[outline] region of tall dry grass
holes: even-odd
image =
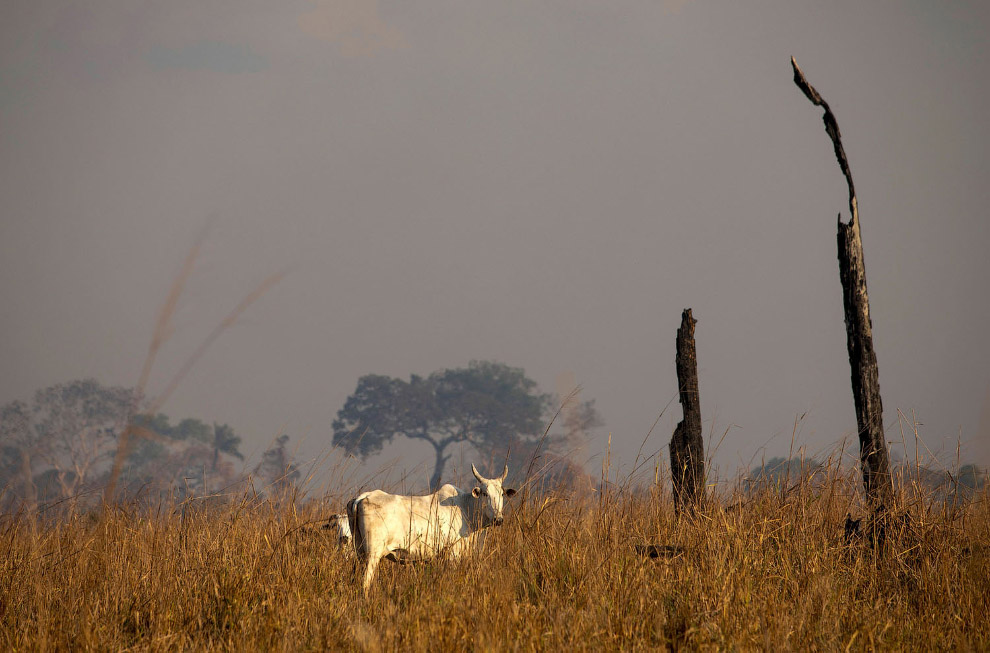
[[[732,648],[786,650],[941,649],[990,650],[990,512],[986,494],[953,505],[902,496],[911,524],[889,536],[886,551],[874,550],[866,537],[847,543],[842,530],[847,510],[857,511],[855,479],[832,474],[822,482],[770,488],[750,497],[738,494],[710,504],[693,517],[676,518],[668,495],[617,488],[578,499],[531,494],[522,498],[480,556],[456,562],[399,566],[383,562],[371,598],[363,599],[353,561],[318,528],[321,519],[339,508],[340,499],[279,504],[247,494],[225,502],[189,500],[179,505],[122,505],[89,515],[7,515],[0,521],[0,650],[112,649],[117,650],[639,650]],[[679,544],[683,554],[653,561],[636,553],[635,544]]]

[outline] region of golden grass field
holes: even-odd
[[[522,493],[483,553],[467,560],[402,566],[383,562],[371,596],[365,600],[351,559],[319,528],[321,518],[340,510],[341,498],[275,503],[247,494],[209,503],[191,500],[182,505],[120,506],[80,515],[3,516],[0,529],[0,650],[658,650],[671,649],[868,650],[990,650],[990,510],[986,492],[957,505],[902,498],[912,524],[889,538],[889,547],[879,556],[864,538],[847,545],[842,528],[847,510],[857,513],[855,478],[832,476],[823,481],[746,497],[739,493],[711,503],[692,518],[676,518],[668,495],[655,491],[628,492],[618,488],[577,499]],[[640,556],[633,547],[644,542],[685,546],[683,555],[653,561]]]

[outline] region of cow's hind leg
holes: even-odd
[[[364,560],[366,553],[364,541],[365,537],[363,525],[359,519],[359,503],[356,499],[352,499],[346,505],[346,511],[349,525],[351,532],[351,542],[353,549],[359,560]]]
[[[380,535],[369,534],[367,529],[366,498],[362,495],[347,504],[348,516],[352,526],[352,535],[358,560],[366,563],[363,585],[364,596],[368,595],[378,567],[383,556],[388,552],[385,543],[381,540]]]
[[[370,591],[371,586],[381,559],[380,555],[369,555],[367,561],[363,586],[364,595],[367,597]]]

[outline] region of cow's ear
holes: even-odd
[[[505,496],[510,498],[516,494],[516,490],[512,488],[507,488],[509,489],[505,489]]]
[[[475,498],[479,498],[481,495],[481,491],[480,487],[474,487],[472,491],[472,496]]]

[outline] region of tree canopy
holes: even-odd
[[[452,447],[459,444],[471,444],[485,460],[495,460],[509,452],[532,451],[542,435],[547,416],[556,408],[553,396],[540,391],[535,381],[527,377],[522,369],[491,361],[472,361],[466,368],[446,369],[434,372],[427,377],[412,375],[408,381],[380,375],[361,376],[354,392],[338,412],[333,424],[333,444],[364,459],[383,450],[397,436],[426,441],[434,448],[435,460],[430,486],[432,490],[439,486]],[[585,414],[596,425],[600,422],[590,402],[585,402]]]

